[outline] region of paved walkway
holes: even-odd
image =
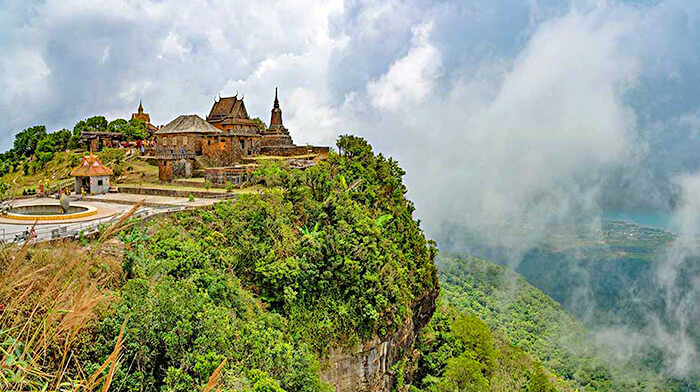
[[[109,193],[102,195],[92,195],[79,200],[72,201],[72,205],[88,205],[98,209],[98,214],[87,217],[69,220],[50,221],[38,222],[35,231],[37,235],[36,241],[41,241],[59,237],[74,236],[81,232],[87,233],[96,231],[99,224],[108,222],[130,209],[136,203],[145,200],[144,205],[137,212],[138,217],[169,210],[191,207],[201,207],[211,205],[222,200],[217,199],[197,198],[191,203],[188,198],[180,198],[161,196],[142,195],[121,193]],[[18,221],[0,217],[0,241],[4,242],[21,241],[25,234],[35,222],[27,221]],[[58,200],[50,198],[32,198],[15,201],[14,205],[41,204],[59,204]]]
[[[48,221],[37,221],[37,225],[40,226],[93,221],[111,217],[127,209],[123,206],[104,203],[96,203],[84,201],[72,201],[70,205],[81,205],[94,207],[98,210],[96,214],[83,217]],[[59,205],[59,200],[48,198],[37,198],[35,199],[27,199],[18,201],[11,204],[15,207],[26,205],[46,204],[49,205]],[[0,224],[5,225],[18,225],[20,226],[33,225],[35,221],[29,220],[23,220],[9,219],[0,215]]]
[[[122,205],[133,205],[145,199],[144,205],[152,207],[200,207],[214,204],[220,201],[219,199],[197,198],[191,203],[188,198],[181,198],[165,196],[145,195],[122,193],[108,193],[101,195],[93,195],[83,199],[93,202],[109,203],[111,205],[117,204]]]

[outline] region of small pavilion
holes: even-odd
[[[108,192],[110,187],[109,178],[113,174],[113,170],[103,165],[97,156],[92,155],[88,155],[82,157],[82,163],[71,171],[70,175],[75,177],[75,192],[78,194],[82,193],[81,191],[83,188],[86,194],[103,194]]]

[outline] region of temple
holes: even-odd
[[[293,146],[293,142],[288,130],[284,127],[282,117],[282,112],[280,108],[278,97],[278,92],[276,87],[275,92],[275,96],[271,115],[270,124],[268,128],[262,132],[261,146]]]
[[[159,129],[151,123],[150,115],[148,113],[144,113],[144,110],[142,105],[142,101],[140,99],[138,110],[137,108],[137,113],[132,113],[131,118],[134,119],[138,119],[144,122],[149,133],[152,135]]]
[[[240,184],[250,179],[251,173],[257,166],[257,159],[265,156],[278,158],[295,159],[295,166],[308,167],[316,156],[329,153],[328,147],[298,146],[294,144],[288,130],[283,123],[277,88],[275,94],[269,127],[265,127],[264,123],[258,119],[250,119],[242,96],[220,97],[215,99],[211,109],[205,120],[196,115],[186,115],[180,116],[156,131],[155,157],[159,162],[159,179],[168,182],[176,178],[189,178],[200,172],[208,180],[220,185],[227,182]],[[309,162],[299,162],[300,158]],[[143,112],[140,104],[139,113]]]

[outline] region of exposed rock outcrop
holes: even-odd
[[[377,337],[368,342],[351,348],[335,348],[331,350],[321,375],[322,380],[334,386],[337,392],[379,392],[390,391],[394,379],[394,375],[391,369],[394,364],[406,356],[410,354],[410,350],[418,334],[428,323],[436,308],[436,301],[439,291],[437,287],[419,299],[412,306],[413,316],[405,321],[402,327],[395,333],[383,339]]]

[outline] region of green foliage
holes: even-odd
[[[94,116],[84,120],[80,120],[73,128],[73,134],[68,145],[72,148],[78,148],[81,144],[80,136],[84,132],[109,132],[109,124],[104,116]]]
[[[184,271],[185,265],[167,267],[163,270],[142,270],[148,261],[139,259],[134,267],[134,276],[122,288],[114,313],[101,321],[95,333],[96,342],[90,350],[82,353],[91,364],[88,368],[96,368],[101,362],[92,358],[104,358],[110,353],[123,320],[128,317],[128,338],[123,362],[132,364],[131,368],[122,367],[115,378],[115,383],[130,391],[153,390],[164,387],[168,390],[196,390],[205,384],[218,365],[226,358],[226,378],[231,380],[247,376],[251,370],[258,369],[268,374],[287,390],[314,391],[321,389],[318,373],[318,365],[306,346],[296,343],[286,331],[284,320],[279,316],[259,310],[259,306],[231,275],[215,271],[198,254],[187,259],[190,267],[201,266],[188,276],[173,277]],[[154,279],[155,274],[166,272],[169,268],[176,268],[161,278]]]
[[[585,329],[554,300],[530,285],[520,276],[504,267],[472,257],[455,255],[447,255],[443,253],[440,258],[441,292],[445,300],[458,310],[477,315],[491,328],[495,335],[503,337],[507,343],[520,349],[540,360],[545,373],[550,372],[561,377],[573,386],[585,387],[586,391],[614,391],[623,390],[632,391],[659,390],[680,391],[689,390],[682,381],[665,379],[629,362],[612,361],[612,354],[591,344],[591,338]],[[531,369],[522,384],[533,390],[548,390],[541,388],[543,378],[537,373],[537,369]],[[434,374],[436,368],[428,362],[425,367],[427,374]],[[431,354],[427,358],[438,358],[437,354]]]
[[[154,234],[148,243],[145,252],[153,255],[155,261],[144,269],[158,269],[160,273],[180,278],[194,273],[204,266],[203,260],[240,278],[245,287],[251,287],[270,309],[288,320],[290,330],[302,341],[312,345],[315,351],[323,353],[333,344],[351,344],[376,335],[384,336],[395,331],[411,314],[411,303],[437,288],[437,271],[433,262],[436,252],[434,245],[427,241],[413,216],[413,206],[405,197],[406,190],[402,183],[403,172],[394,161],[373,154],[365,141],[365,155],[348,157],[331,154],[329,160],[303,171],[286,169],[283,165],[269,164],[258,173],[262,182],[278,184],[276,188],[269,188],[264,195],[240,195],[235,202],[219,203],[209,210],[183,213],[154,223]],[[355,186],[341,186],[341,176]],[[133,263],[133,271],[141,269],[138,263]]]
[[[254,117],[256,118],[251,118],[252,121],[255,122],[258,127],[262,130],[267,129],[267,125],[266,124],[263,120],[258,117]]]
[[[0,201],[4,200],[6,198],[8,190],[10,189],[10,185],[5,183],[1,180],[0,181]]]
[[[44,136],[38,143],[36,149],[36,153],[52,153],[65,150],[68,146],[71,134],[69,130],[63,129],[58,131],[50,133]]]
[[[208,190],[212,187],[212,182],[210,180],[206,180],[204,184],[205,189]]]
[[[286,177],[285,165],[282,161],[270,160],[258,160],[258,167],[254,173],[254,177],[256,181],[270,187],[280,186]]]
[[[107,128],[109,132],[116,132],[122,134],[126,140],[140,140],[147,139],[149,136],[145,122],[139,119],[132,119],[128,121],[124,119],[116,119],[108,123]]]
[[[104,148],[97,154],[103,164],[110,165],[118,165],[123,162],[124,158],[126,154],[126,150],[121,148]]]
[[[13,149],[17,155],[28,157],[34,154],[38,144],[46,135],[46,129],[44,125],[27,128],[18,133],[15,137]]]
[[[543,387],[542,391],[571,390],[565,383],[552,381],[537,361],[516,347],[512,346],[496,333],[492,332],[486,324],[474,314],[460,313],[441,298],[438,302],[438,308],[430,322],[421,332],[415,344],[415,349],[417,353],[414,390],[435,392],[450,391],[530,391],[528,388]]]

